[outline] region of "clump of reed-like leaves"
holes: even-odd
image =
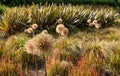
[[[51,5],[34,5],[34,4],[28,7],[23,6],[19,7],[7,8],[6,6],[4,13],[1,17],[0,22],[0,30],[1,30],[8,34],[13,34],[17,32],[23,31],[25,27],[26,28],[30,26],[29,25],[34,23],[38,24],[40,30],[46,29],[50,30],[49,29],[53,28],[55,29],[56,22],[60,17],[62,20],[57,21],[60,23],[61,23],[63,19],[64,25],[66,25],[68,29],[69,28],[70,31],[73,30],[74,27],[80,28],[82,26],[86,25],[86,21],[89,19],[93,20],[97,20],[103,27],[106,26],[110,26],[114,24],[117,20],[119,18],[119,14],[118,14],[117,10],[111,7],[104,6],[100,6],[96,8],[96,6],[82,5],[64,5],[66,4],[60,5],[53,4]],[[90,22],[89,20],[88,22]]]

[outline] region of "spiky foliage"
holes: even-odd
[[[10,75],[14,75],[19,76],[22,71],[22,65],[20,61],[10,60],[9,58],[3,58],[5,59],[1,59],[1,61],[0,66],[1,64],[0,69],[0,75],[7,75],[5,76]],[[8,57],[8,55],[6,56]],[[17,56],[16,55],[16,57],[17,57]]]
[[[68,5],[63,5],[65,4],[59,5],[57,6],[56,4],[48,5],[36,5],[32,4],[34,5],[26,7],[25,6],[19,7],[15,8],[17,7],[6,9],[5,10],[4,15],[2,15],[0,22],[0,30],[2,30],[10,34],[12,34],[19,30],[19,31],[22,30],[28,26],[33,23],[37,23],[39,25],[39,29],[48,29],[55,28],[56,23],[59,18],[62,18],[64,23],[68,29],[72,29],[76,27],[79,28],[82,26],[87,25],[87,22],[85,22],[89,19],[93,20],[97,20],[102,26],[110,26],[119,18],[119,14],[118,14],[117,10],[111,7],[103,6],[98,6],[80,5],[74,5],[76,6]]]
[[[78,66],[76,75],[80,76],[84,75],[89,76],[98,76],[99,74],[97,66],[100,65],[100,62],[98,65],[98,63],[95,58],[94,56],[92,59],[92,63],[91,60],[90,61],[89,57],[88,55],[90,54],[85,54],[83,58],[78,61]]]
[[[116,31],[109,32],[111,33],[107,35],[109,36],[107,36],[109,40],[114,41],[118,41],[120,37],[119,32],[120,34],[120,31],[117,31],[117,28]]]
[[[28,18],[28,12],[25,12],[28,10],[24,7],[19,8],[21,7],[17,8],[6,8],[4,12],[4,16],[3,14],[0,21],[0,30],[1,30],[8,34],[13,34],[19,31],[19,32],[23,30],[22,28],[27,27],[26,24],[26,23],[28,19],[27,16]],[[20,11],[21,10],[23,11]]]
[[[22,71],[22,67],[21,56],[21,51],[20,51],[17,49],[13,51],[12,52],[9,48],[9,50],[2,50],[4,53],[3,52],[0,58],[0,62],[1,60],[0,65],[0,75],[6,75],[6,76],[10,75],[14,75],[19,76]]]
[[[3,51],[4,47],[4,41],[0,40],[0,58],[5,51]]]
[[[4,11],[3,7],[0,3],[0,13],[1,15]]]
[[[27,36],[24,34],[15,34],[17,35],[13,35],[9,37],[8,38],[5,43],[4,48],[4,50],[8,50],[15,51],[21,47],[23,47],[27,39]]]
[[[64,49],[70,45],[69,39],[65,39],[61,37],[59,38],[58,38],[54,44],[54,46],[55,48]]]
[[[118,49],[115,53],[115,55],[111,63],[114,70],[115,75],[116,74],[119,74],[120,72],[120,65],[119,67],[120,63],[120,49]]]
[[[38,69],[40,69],[44,67],[44,61],[42,57],[43,56],[40,56],[29,54],[25,52],[22,52],[21,55],[21,60],[23,63],[22,64],[22,68],[25,69],[26,67],[30,67],[31,69],[35,69],[37,65]],[[35,60],[35,58],[37,63],[36,65]],[[23,50],[22,49],[22,51],[23,51]]]
[[[99,40],[95,41],[91,42],[92,41],[88,42],[85,42],[85,44],[83,46],[86,51],[87,52],[88,52],[96,57],[101,58],[109,58],[114,55],[113,52],[110,47],[111,47],[110,43],[108,42],[100,41]]]

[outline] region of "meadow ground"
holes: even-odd
[[[39,8],[35,5],[34,5],[30,7],[21,6],[21,7],[10,8],[6,8],[4,15],[0,16],[1,19],[0,24],[0,76],[36,76],[34,75],[43,76],[41,75],[50,76],[119,76],[120,74],[120,28],[119,15],[116,10],[116,9],[109,7],[98,7],[96,11],[94,9],[92,10],[93,5],[92,7],[87,6],[83,5],[84,6],[72,6],[70,5],[66,6],[64,5],[59,7],[55,5],[49,6],[49,5],[39,7]],[[63,20],[59,20],[58,24],[56,22],[59,18],[59,15],[62,10],[61,16]],[[56,29],[56,25],[60,24],[62,26],[60,27],[58,28],[59,30]],[[83,11],[79,11],[82,10],[78,8],[79,12],[74,9],[81,7]],[[63,10],[62,6],[65,9],[69,9],[67,10]],[[58,11],[54,11],[58,8],[59,8]],[[50,9],[54,8],[55,9],[51,10]],[[22,9],[24,11],[19,11]],[[100,9],[102,11],[97,11]],[[35,9],[39,9],[38,11]],[[47,11],[47,15],[45,14]],[[34,8],[34,11],[30,11],[33,10]],[[87,9],[83,9],[86,8],[87,7]],[[71,14],[68,13],[71,12]],[[31,15],[31,17],[28,16]],[[111,8],[109,9],[106,8]],[[96,23],[94,24],[91,23]]]

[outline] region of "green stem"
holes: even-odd
[[[97,43],[97,39],[98,29],[96,29],[95,38],[95,46]]]
[[[35,61],[35,65],[37,76],[39,76],[38,72],[37,63],[36,57],[34,56]]]
[[[32,37],[36,36],[35,35],[35,32],[33,31]]]
[[[46,65],[46,58],[44,54],[43,53],[43,58],[45,62],[44,66],[45,68],[44,67],[45,71],[45,76],[47,76],[47,72]]]

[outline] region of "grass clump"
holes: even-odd
[[[0,34],[1,38],[0,43],[0,75],[4,75],[9,76],[7,75],[17,76],[22,74],[24,76],[30,75],[32,69],[35,72],[34,75],[36,74],[39,75],[38,70],[43,69],[44,69],[45,76],[54,76],[58,75],[63,76],[83,76],[81,75],[90,76],[94,76],[105,75],[109,72],[109,74],[114,75],[119,75],[119,62],[120,60],[119,55],[120,53],[119,44],[120,39],[119,38],[119,28],[110,27],[104,29],[101,27],[108,26],[108,24],[114,24],[115,21],[119,18],[117,10],[112,8],[113,7],[105,7],[107,6],[95,8],[97,7],[93,6],[85,5],[77,5],[73,6],[69,5],[54,5],[56,4],[49,5],[45,4],[47,5],[41,5],[23,6],[10,8],[6,8],[4,13],[1,17],[0,22]],[[62,36],[54,38],[51,34],[48,33],[51,28],[59,34],[60,34],[61,28],[58,32],[57,25],[62,23],[62,28],[67,29],[66,37],[65,38],[65,34]],[[87,27],[86,31],[84,29],[80,31],[75,34],[72,29],[82,29],[82,27]],[[6,33],[8,36],[8,38],[2,37],[1,33]],[[23,32],[24,30],[24,33],[17,33],[19,32]],[[68,32],[70,36],[67,36]],[[43,29],[47,29],[48,30],[43,30]],[[15,69],[19,68],[19,70]],[[16,66],[19,65],[19,67]],[[110,73],[111,70],[112,73]],[[71,34],[72,31],[72,36]]]
[[[3,14],[4,10],[2,5],[0,3],[0,14]]]
[[[48,76],[69,76],[68,62],[64,61],[61,61],[61,62],[54,64],[50,67],[49,74]]]

